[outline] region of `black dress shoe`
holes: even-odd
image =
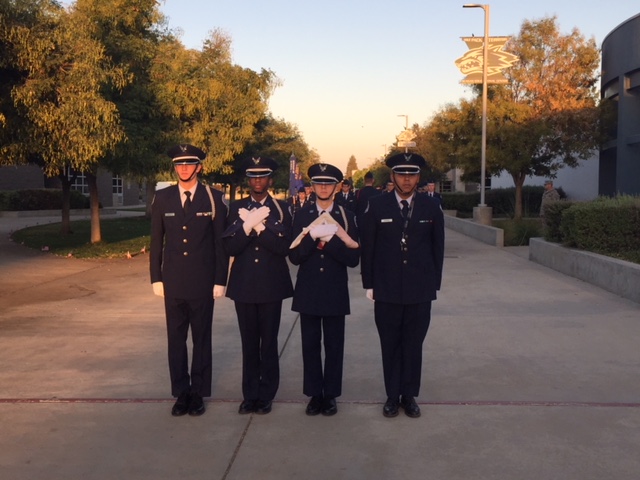
[[[202,396],[198,394],[192,394],[189,405],[189,410],[188,412],[190,416],[199,416],[205,413],[205,405]]]
[[[188,413],[189,409],[190,399],[190,392],[186,391],[179,395],[178,399],[173,406],[171,412],[172,416],[182,416]]]
[[[321,410],[322,415],[327,416],[331,416],[336,414],[338,410],[335,398],[334,398],[328,397],[330,398],[325,398],[322,405],[322,412]]]
[[[383,415],[388,418],[390,418],[398,416],[399,412],[399,408],[398,401],[390,398],[388,398],[383,408]]]
[[[272,408],[272,401],[258,400],[256,403],[255,409],[255,413],[261,415],[267,414],[271,412]]]
[[[400,404],[404,409],[406,415],[412,418],[417,418],[421,416],[420,409],[415,400],[414,397],[403,396]]]
[[[240,405],[238,411],[239,414],[249,414],[255,412],[255,407],[256,401],[254,400],[244,400]]]
[[[314,416],[319,415],[321,411],[323,406],[323,396],[313,396],[307,405],[305,413],[310,416]]]

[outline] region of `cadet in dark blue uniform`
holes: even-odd
[[[303,393],[311,398],[305,411],[309,415],[334,415],[337,411],[336,397],[341,396],[343,365],[345,315],[350,313],[347,267],[358,266],[360,256],[354,213],[346,208],[335,204],[333,196],[342,177],[340,169],[328,164],[315,164],[310,167],[308,172],[316,198],[316,202],[296,212],[293,224],[293,242],[289,257],[292,263],[299,266],[292,306],[292,310],[300,313],[303,361],[304,367]],[[325,355],[324,372],[322,362],[323,334]]]
[[[293,288],[286,259],[291,241],[291,216],[287,202],[272,198],[268,192],[277,163],[269,158],[252,158],[245,168],[251,197],[233,202],[230,206],[226,229],[223,240],[226,251],[233,259],[228,283],[227,296],[234,300],[242,342],[243,370],[242,387],[244,399],[239,408],[239,414],[253,413],[264,414],[270,413],[279,384],[278,334],[283,299],[293,296]]]
[[[415,193],[421,170],[427,164],[422,156],[410,154],[397,154],[388,158],[386,163],[392,170],[391,177],[396,191],[371,198],[360,229],[362,252],[361,266],[363,286],[367,291],[367,297],[375,301],[375,319],[381,343],[385,387],[388,398],[383,408],[383,415],[387,417],[397,417],[399,406],[403,407],[406,414],[411,417],[420,417],[420,410],[415,400],[420,388],[422,357],[422,347],[430,322],[431,303],[441,285],[444,251],[444,220],[442,211],[437,203],[425,195]]]
[[[341,191],[337,192],[334,197],[334,202],[338,205],[342,206],[350,211],[355,212],[356,210],[356,198],[355,194],[351,190],[351,182],[346,178],[342,183]]]
[[[212,322],[214,299],[224,295],[228,266],[228,259],[221,241],[227,212],[221,192],[213,190],[198,182],[197,175],[202,169],[201,161],[205,159],[205,153],[196,147],[189,145],[179,145],[169,150],[178,179],[178,184],[157,191],[152,204],[152,220],[150,258],[150,274],[154,293],[164,297],[168,342],[168,359],[173,396],[178,398],[172,409],[172,415],[202,415],[205,410],[203,398],[211,395],[212,368]],[[191,331],[193,346],[191,369],[189,374],[187,339],[189,327]]]

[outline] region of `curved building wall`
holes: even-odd
[[[600,154],[599,179],[599,195],[613,195],[617,193],[640,194],[640,14],[625,21],[609,33],[602,44],[601,98],[612,106],[613,120],[610,130],[611,140],[602,146]]]

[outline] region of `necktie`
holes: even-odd
[[[323,215],[325,212],[325,210],[321,210],[323,211],[320,211],[319,216]]]
[[[191,192],[189,191],[185,191],[184,196],[185,194],[186,198],[183,205],[183,209],[186,215],[191,205],[191,198],[190,200]]]
[[[406,200],[402,200],[400,203],[402,204],[402,217],[406,219],[408,215],[409,209],[409,205],[407,201]]]

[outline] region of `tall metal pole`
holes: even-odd
[[[486,206],[485,201],[486,165],[486,148],[487,126],[487,97],[488,57],[490,9],[489,4],[465,4],[462,8],[482,8],[484,12],[484,32],[483,49],[482,100],[482,128],[481,151],[481,183],[480,202],[479,206]]]

